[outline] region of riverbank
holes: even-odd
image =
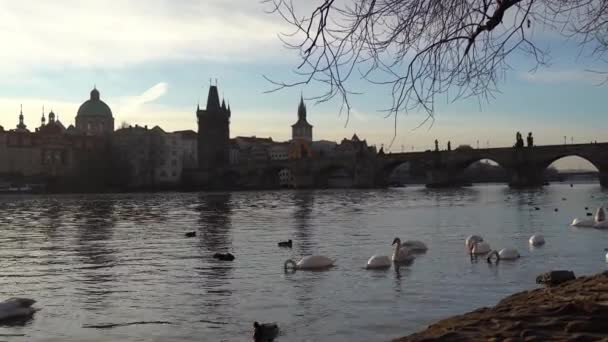
[[[580,277],[557,286],[524,291],[507,297],[491,308],[481,308],[471,312],[442,320],[429,326],[423,331],[395,340],[399,342],[442,341],[597,341],[608,341],[608,271],[594,276]]]

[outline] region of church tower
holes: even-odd
[[[296,140],[310,142],[312,141],[312,130],[313,126],[308,123],[306,118],[307,110],[301,95],[301,100],[298,109],[298,120],[292,127],[292,140]]]
[[[229,165],[229,129],[231,112],[230,107],[226,107],[224,100],[220,103],[217,85],[210,85],[205,111],[197,107],[198,129],[198,155],[199,169],[210,171]]]

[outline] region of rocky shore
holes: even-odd
[[[597,275],[577,278],[555,286],[520,292],[503,299],[496,306],[489,308],[481,308],[465,314],[445,319],[431,325],[423,331],[395,340],[402,342],[439,341],[602,341],[608,342],[608,271]]]

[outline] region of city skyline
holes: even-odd
[[[22,103],[27,127],[35,127],[39,122],[42,106],[54,111],[65,125],[73,123],[77,109],[95,84],[103,92],[104,98],[114,111],[117,128],[122,122],[145,125],[158,125],[169,131],[196,129],[196,104],[204,102],[210,79],[218,79],[219,85],[233,108],[232,135],[270,137],[278,141],[290,139],[290,127],[296,117],[300,92],[306,99],[318,94],[315,85],[268,94],[263,92],[273,87],[262,76],[290,80],[297,56],[282,47],[276,34],[288,30],[280,19],[264,13],[264,6],[257,2],[235,1],[228,4],[221,1],[184,1],[179,4],[158,0],[142,5],[134,1],[111,1],[106,5],[90,2],[59,1],[52,4],[1,2],[5,8],[0,34],[10,48],[3,54],[1,67],[7,76],[0,81],[0,125],[8,129],[16,125]],[[573,136],[575,142],[604,141],[608,139],[604,129],[598,123],[606,113],[605,87],[598,86],[602,78],[585,70],[600,66],[582,56],[577,58],[576,44],[539,32],[535,37],[538,43],[552,49],[551,67],[529,74],[530,63],[518,59],[512,60],[512,66],[495,99],[480,104],[474,99],[449,104],[439,101],[434,126],[415,128],[426,118],[423,112],[399,117],[397,135],[392,145],[391,151],[431,149],[436,138],[443,147],[449,139],[454,147],[463,144],[497,147],[513,145],[515,131],[534,132],[537,144],[559,144]],[[315,139],[339,140],[355,133],[378,146],[388,146],[393,139],[394,121],[378,111],[390,97],[380,89],[362,83],[356,87],[365,94],[353,96],[353,108],[347,125],[345,114],[339,117],[340,102],[334,101],[320,105],[307,101],[309,121],[315,126]],[[113,28],[119,24],[124,27],[119,37]],[[81,27],[76,33],[70,27]],[[51,17],[63,20],[44,20]]]

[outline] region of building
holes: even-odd
[[[270,150],[272,145],[276,144],[271,137],[267,138],[260,138],[253,136],[251,137],[236,137],[234,140],[235,146],[238,151],[238,158],[239,162],[262,162],[270,160]],[[236,153],[233,148],[233,155]]]
[[[312,152],[315,156],[318,156],[322,158],[330,158],[336,155],[336,148],[338,144],[336,142],[324,140],[319,140],[321,141],[316,141],[312,142],[311,146]]]
[[[281,142],[283,143],[275,143],[270,145],[268,149],[269,158],[274,161],[277,160],[287,160],[289,157],[289,153],[290,143],[286,142]]]
[[[91,168],[106,164],[104,158],[103,149],[105,145],[103,139],[85,135],[78,131],[72,126],[67,130],[52,110],[48,115],[48,123],[43,112],[41,120],[41,125],[32,132],[25,126],[23,111],[19,115],[19,121],[16,128],[8,131],[0,129],[0,177],[7,181],[19,183],[43,183],[51,186],[53,190],[58,191],[71,189],[76,190],[91,187],[101,181]]]
[[[197,107],[198,129],[198,160],[199,168],[204,171],[213,171],[219,168],[229,165],[230,157],[229,127],[230,123],[231,111],[229,106],[227,107],[224,100],[220,103],[217,86],[210,86],[205,111]]]
[[[188,131],[166,132],[158,125],[149,130],[147,126],[134,125],[122,128],[114,132],[112,139],[115,160],[123,165],[119,168],[127,172],[127,186],[133,188],[162,188],[173,187],[182,183],[184,169],[196,169],[196,147],[198,143],[196,131]]]
[[[184,169],[194,169],[198,167],[198,155],[197,151],[198,147],[198,136],[196,132],[192,130],[183,130],[174,132],[175,135],[176,133],[181,141],[181,143],[183,166]]]
[[[292,140],[297,141],[312,142],[313,137],[312,130],[313,126],[307,122],[307,110],[302,97],[300,103],[298,107],[298,121],[292,125]]]
[[[110,135],[114,130],[114,120],[112,112],[109,106],[100,99],[100,93],[95,87],[90,94],[90,99],[83,103],[78,110],[75,121],[75,128],[87,135],[99,136]]]

